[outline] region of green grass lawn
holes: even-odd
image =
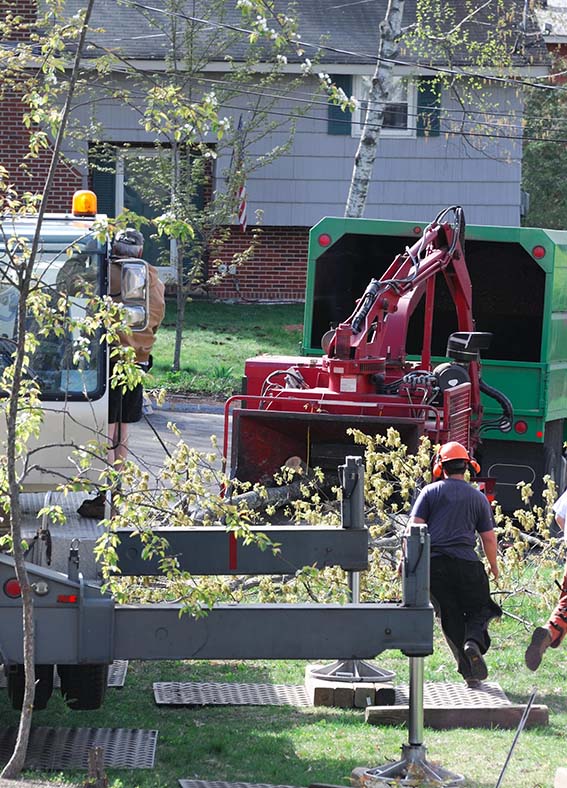
[[[68,711],[56,689],[48,708],[33,715],[36,726],[142,728],[159,730],[155,770],[109,770],[111,788],[174,788],[179,778],[257,782],[306,786],[317,781],[348,786],[350,773],[357,766],[376,766],[398,758],[401,746],[408,741],[405,726],[368,726],[362,711],[321,708],[262,707],[188,708],[159,707],[154,704],[152,686],[155,681],[224,681],[302,684],[305,663],[295,662],[131,662],[125,688],[109,689],[104,707],[96,712]],[[174,377],[170,371],[174,333],[174,310],[170,304],[164,327],[160,329],[154,355],[156,381],[178,391],[224,396],[239,385],[245,358],[262,353],[295,354],[302,333],[296,327],[302,320],[302,305],[235,305],[195,302],[188,305],[187,326],[183,350],[183,371]],[[494,643],[487,657],[491,680],[499,683],[512,702],[525,703],[535,685],[538,690],[536,703],[549,705],[550,726],[527,730],[522,734],[503,783],[503,788],[551,788],[556,768],[567,765],[565,734],[567,727],[567,646],[547,653],[536,675],[524,667],[523,654],[537,617],[534,596],[524,591],[503,597],[505,610],[511,615],[490,627]],[[514,730],[483,729],[424,730],[429,760],[466,776],[465,788],[493,788],[513,740]],[[456,682],[460,680],[445,642],[436,629],[435,653],[425,661],[426,682]],[[408,683],[408,660],[398,652],[384,652],[377,663],[397,672],[396,683]],[[18,713],[9,707],[6,691],[0,690],[0,725],[17,725]],[[82,787],[86,775],[78,773],[34,775],[49,780],[64,780]],[[537,571],[523,564],[521,577],[514,579],[514,589],[531,589],[530,572]]]
[[[366,725],[362,711],[352,710],[278,707],[178,708],[157,707],[153,701],[152,682],[165,680],[259,682],[298,684],[303,682],[304,662],[196,662],[130,663],[126,685],[123,690],[109,689],[104,709],[94,712],[68,712],[56,690],[47,710],[35,713],[34,725],[73,726],[136,727],[159,730],[155,770],[109,771],[112,788],[174,788],[179,778],[278,783],[306,786],[314,782],[348,785],[350,772],[356,766],[381,764],[397,758],[407,737],[406,727]],[[513,702],[525,703],[534,685],[539,689],[536,703],[550,706],[550,726],[526,731],[521,736],[504,781],[503,788],[550,788],[557,767],[567,765],[567,753],[564,742],[567,725],[567,647],[548,652],[537,674],[527,671],[522,659],[532,626],[508,617],[492,625],[493,646],[488,655],[489,679],[498,682]],[[457,729],[446,731],[424,730],[429,759],[466,776],[466,788],[494,788],[514,735],[512,730]],[[437,629],[435,654],[425,660],[426,681],[459,681],[452,658]],[[377,659],[380,666],[397,671],[396,682],[407,683],[409,661],[397,652],[386,652]],[[3,726],[17,724],[18,714],[9,708],[5,690],[0,692],[0,718]],[[532,615],[525,602],[510,600],[505,606],[509,612],[524,619]],[[82,786],[83,773],[64,774],[58,777]],[[55,775],[42,775],[55,781]]]
[[[165,319],[158,332],[154,352],[153,385],[164,387],[170,391],[224,397],[235,391],[239,391],[246,358],[266,353],[275,354],[297,355],[302,335],[303,304],[282,305],[213,303],[206,301],[192,301],[187,306],[180,372],[171,372],[175,338],[175,304],[169,301]]]

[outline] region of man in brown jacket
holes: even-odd
[[[126,460],[128,453],[128,425],[140,421],[142,417],[143,399],[143,387],[141,383],[123,392],[121,387],[109,387],[109,423],[108,427],[109,445],[108,460],[109,464],[115,466]],[[163,319],[165,311],[164,284],[159,280],[155,267],[148,264],[149,312],[148,326],[143,330],[120,335],[121,344],[134,348],[136,364],[147,372],[151,367],[151,351],[155,342],[155,335]],[[121,260],[127,258],[142,258],[144,238],[137,229],[128,228],[117,232],[113,243],[109,278],[110,284],[110,295],[117,302],[121,302]],[[105,494],[101,493],[93,499],[84,501],[78,509],[79,514],[85,517],[104,517]],[[110,367],[110,378],[112,378],[113,363],[111,358]]]

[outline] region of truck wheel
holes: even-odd
[[[565,477],[566,465],[566,461],[562,454],[561,449],[558,447],[545,446],[544,451],[544,473],[550,476],[557,486],[559,496],[564,491],[566,479]]]
[[[51,696],[53,688],[53,677],[54,665],[36,665],[35,670],[36,682],[33,706],[35,710],[41,710],[45,709]],[[23,704],[25,680],[24,665],[12,665],[7,670],[7,692],[13,709],[17,710],[21,710]]]
[[[94,710],[100,708],[103,702],[106,692],[108,677],[108,665],[94,664],[87,665],[58,665],[57,669],[61,680],[61,692],[69,708],[73,710]]]

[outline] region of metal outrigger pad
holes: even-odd
[[[367,788],[386,788],[392,786],[440,785],[446,788],[459,785],[464,782],[464,776],[451,772],[441,767],[428,762],[426,758],[426,749],[424,745],[403,744],[402,749],[402,758],[397,762],[373,768],[365,772],[364,781]]]
[[[380,667],[364,660],[349,659],[347,660],[338,660],[329,664],[310,671],[310,675],[315,679],[339,682],[344,682],[355,683],[359,682],[374,683],[389,682],[396,676],[395,672]]]

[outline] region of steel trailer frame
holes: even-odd
[[[363,520],[363,463],[360,457],[348,457],[339,470],[343,492],[341,528],[264,528],[260,530],[284,541],[296,561],[301,540],[307,545],[301,560],[310,557],[317,566],[342,565],[350,574],[352,604],[291,604],[216,605],[198,617],[184,615],[179,604],[117,605],[110,594],[102,592],[98,585],[85,581],[78,569],[78,548],[72,543],[69,556],[68,576],[41,566],[26,564],[34,594],[36,633],[35,662],[42,665],[79,665],[108,664],[121,659],[159,660],[170,659],[309,659],[361,660],[371,658],[388,649],[399,649],[410,658],[411,676],[409,742],[402,747],[402,758],[391,771],[390,765],[367,770],[367,777],[406,777],[416,764],[438,783],[459,785],[463,778],[439,767],[429,767],[423,742],[423,657],[433,652],[433,609],[429,599],[429,536],[425,524],[408,526],[401,574],[403,595],[401,603],[360,604],[353,585],[354,573],[368,564],[367,532]],[[256,574],[268,568],[287,575],[291,563],[284,561],[273,563],[275,556],[254,546],[239,546],[233,535],[223,530],[202,528],[184,533],[174,529],[170,546],[181,558],[182,565],[205,574],[224,572]],[[7,669],[23,664],[23,642],[21,600],[7,595],[6,585],[14,576],[14,558],[0,553],[0,658]],[[140,571],[141,544],[131,540],[132,533],[121,531],[119,553],[127,571]],[[205,550],[198,558],[184,553],[191,544]],[[235,547],[246,559],[234,565]],[[154,562],[145,574],[159,573],[159,564]]]
[[[198,618],[181,614],[184,608],[180,604],[120,605],[97,585],[82,578],[74,579],[45,567],[26,564],[33,590],[37,632],[35,660],[37,664],[86,664],[109,663],[121,659],[159,660],[164,659],[355,659],[371,658],[387,649],[398,649],[408,656],[425,656],[433,651],[433,611],[428,598],[428,536],[424,527],[412,526],[408,541],[408,550],[415,544],[417,553],[422,556],[415,567],[408,567],[403,579],[404,600],[400,603],[356,604],[300,604],[216,605]],[[5,666],[23,663],[21,601],[0,593],[0,659]],[[0,553],[0,590],[15,576],[13,558]],[[320,529],[321,545],[328,536],[327,529]],[[212,534],[211,544],[217,544],[218,534]],[[320,530],[311,526],[313,535]],[[250,548],[241,547],[242,554]]]
[[[109,664],[118,659],[162,660],[199,658],[206,659],[367,659],[394,647],[409,656],[423,656],[433,652],[433,610],[429,601],[429,538],[425,527],[411,526],[407,544],[408,555],[413,551],[414,561],[404,563],[402,603],[360,604],[355,597],[350,605],[304,604],[215,605],[198,617],[183,614],[182,604],[119,605],[95,583],[86,581],[79,572],[77,542],[71,544],[67,575],[36,564],[26,564],[33,590],[37,632],[35,660],[37,664]],[[338,471],[342,479],[342,527],[265,527],[253,529],[264,533],[279,547],[277,552],[245,544],[223,528],[162,529],[159,534],[168,538],[170,556],[176,556],[180,567],[195,574],[289,574],[304,566],[341,566],[351,574],[368,567],[368,539],[361,502],[365,470],[360,457],[348,457]],[[6,595],[7,582],[15,576],[13,558],[0,553],[0,657],[5,667],[23,663],[23,638],[21,622],[21,599]],[[159,560],[142,560],[143,545],[132,531],[121,530],[118,551],[119,566],[124,574],[161,575]]]

